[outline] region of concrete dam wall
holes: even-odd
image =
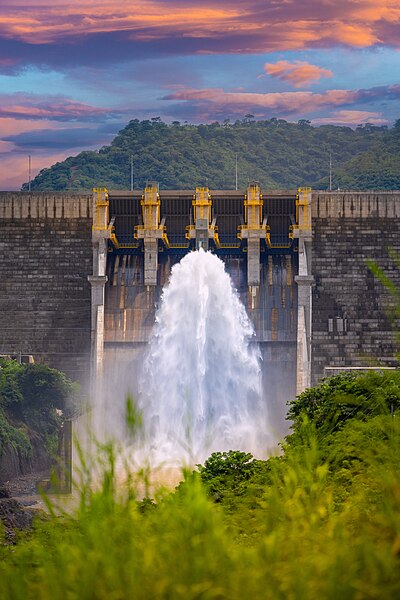
[[[394,366],[398,363],[394,357],[398,349],[394,342],[393,329],[396,325],[389,316],[391,302],[386,289],[372,274],[367,265],[367,260],[373,260],[400,289],[400,271],[390,257],[391,250],[400,257],[400,191],[392,192],[314,192],[312,205],[313,247],[312,267],[315,283],[313,291],[312,328],[312,383],[318,381],[323,376],[325,367]]]
[[[42,362],[64,371],[73,379],[87,383],[88,379],[90,348],[90,288],[88,277],[92,272],[92,195],[45,193],[28,194],[15,192],[0,192],[0,313],[1,317],[0,340],[0,354],[19,353],[33,355],[35,361]]]
[[[399,285],[400,276],[389,256],[388,247],[400,252],[400,192],[313,192],[305,189],[267,192],[262,196],[257,185],[239,193],[232,190],[160,191],[151,185],[143,192],[98,191],[93,194],[0,192],[0,240],[2,255],[0,266],[0,305],[1,315],[0,354],[22,353],[65,371],[69,376],[87,385],[91,376],[118,368],[121,378],[127,370],[138,370],[153,326],[155,310],[172,265],[193,248],[209,248],[223,260],[251,318],[263,356],[264,379],[277,421],[286,413],[286,400],[323,376],[325,367],[389,366],[396,365],[392,325],[387,315],[388,294],[367,268],[366,259],[372,259]]]

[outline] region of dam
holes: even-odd
[[[163,286],[167,283],[172,266],[190,251],[200,247],[215,254],[223,261],[253,324],[255,332],[254,343],[258,344],[261,350],[264,380],[278,422],[283,420],[286,397],[296,394],[298,297],[295,279],[298,272],[298,239],[294,238],[293,230],[296,219],[296,192],[282,192],[268,198],[268,204],[264,202],[258,185],[251,185],[246,192],[210,191],[206,188],[198,188],[193,192],[173,191],[159,192],[156,185],[148,185],[142,194],[111,193],[101,190],[97,192],[95,226],[92,234],[100,240],[108,235],[104,298],[104,333],[98,333],[104,341],[99,343],[97,364],[114,369],[117,364],[121,379],[126,379],[126,371],[139,373],[144,351],[149,341]],[[282,384],[282,373],[286,374],[286,385]]]
[[[284,417],[287,400],[322,378],[329,369],[372,366],[396,366],[396,348],[388,308],[391,301],[385,289],[368,269],[366,260],[374,260],[397,285],[400,277],[387,249],[400,252],[400,191],[378,192],[315,191],[308,188],[264,191],[254,182],[245,190],[210,190],[202,186],[189,190],[161,190],[151,182],[144,190],[124,191],[97,189],[92,194],[0,192],[0,243],[3,257],[0,266],[0,308],[2,316],[0,354],[25,354],[62,370],[86,387],[101,374],[107,381],[112,369],[119,377],[138,372],[148,343],[163,285],[167,282],[172,266],[197,247],[211,251],[222,260],[255,328],[254,342],[261,348],[263,377],[277,430]]]

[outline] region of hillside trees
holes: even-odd
[[[132,155],[134,162],[135,187],[141,188],[149,181],[157,181],[162,189],[192,189],[197,185],[206,185],[215,189],[233,189],[235,185],[235,155],[238,155],[239,188],[244,189],[251,180],[259,181],[263,189],[294,188],[304,184],[325,190],[328,186],[329,159],[332,155],[334,188],[349,189],[394,189],[400,187],[400,127],[389,128],[367,125],[354,128],[329,125],[314,127],[304,120],[296,124],[277,119],[255,121],[248,115],[241,121],[194,125],[176,122],[169,125],[157,118],[141,121],[135,119],[119,132],[110,145],[95,151],[86,151],[41,171],[31,183],[31,190],[59,190],[90,191],[92,187],[104,186],[110,189],[128,189],[130,185],[130,163]]]

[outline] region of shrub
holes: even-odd
[[[306,416],[314,423],[318,431],[324,435],[329,432],[340,429],[348,420],[354,418],[363,419],[377,414],[394,413],[400,409],[400,371],[380,372],[372,372],[365,374],[347,372],[322,380],[320,384],[305,391],[289,403],[287,418],[293,421],[291,428],[295,434],[301,425],[302,419]]]
[[[58,437],[63,420],[75,410],[77,405],[77,386],[67,379],[63,373],[40,364],[19,364],[15,361],[0,360],[0,456],[8,445],[12,447],[23,457],[28,456],[33,449],[29,438],[32,434],[37,438],[43,440],[43,446],[53,458],[58,444]]]

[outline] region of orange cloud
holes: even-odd
[[[315,83],[322,77],[332,77],[333,75],[332,71],[301,61],[290,62],[286,60],[281,60],[275,63],[267,63],[264,65],[264,69],[267,74],[287,82],[298,88]]]
[[[267,2],[263,0],[245,0],[239,4],[226,0],[193,0],[185,2],[177,0],[96,0],[71,0],[61,3],[44,0],[40,3],[35,0],[6,0],[0,12],[0,33],[6,38],[22,40],[30,44],[52,43],[70,38],[85,38],[94,34],[117,33],[126,33],[131,41],[149,42],[167,39],[176,43],[183,40],[199,41],[186,46],[190,52],[263,52],[342,44],[360,47],[389,43],[398,46],[400,41],[391,28],[398,27],[400,22],[400,0],[318,0]]]
[[[55,41],[58,37],[129,31],[140,39],[147,36],[143,29],[153,29],[153,33],[148,32],[149,39],[162,36],[170,28],[185,28],[194,35],[199,36],[213,30],[217,31],[225,23],[240,16],[242,12],[231,8],[216,9],[211,3],[209,7],[184,6],[178,2],[176,6],[155,0],[134,2],[126,1],[91,2],[87,0],[81,2],[71,1],[61,6],[50,2],[44,2],[39,5],[28,1],[20,4],[14,1],[6,6],[6,16],[0,16],[0,30],[9,37],[16,38],[35,44]]]

